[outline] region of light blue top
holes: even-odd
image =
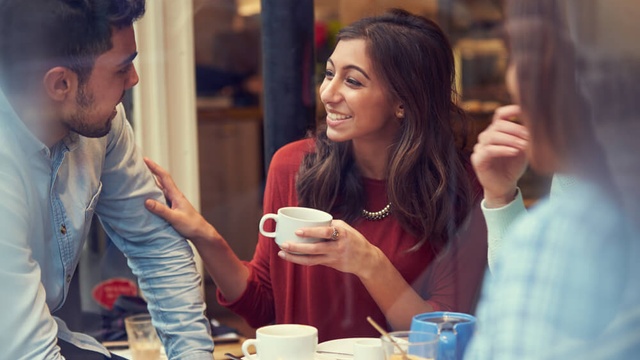
[[[615,204],[596,187],[588,183],[576,182],[551,201],[543,200],[525,216],[519,216],[504,235],[505,241],[491,273],[487,273],[477,313],[478,320],[476,332],[466,353],[465,359],[640,359],[640,260],[640,233]]]
[[[211,359],[213,345],[204,311],[205,307],[199,286],[201,279],[196,269],[190,245],[164,221],[148,212],[142,204],[146,198],[164,199],[134,143],[133,134],[120,104],[109,135],[102,138],[93,139],[71,134],[50,149],[32,135],[0,92],[0,288],[0,359],[61,359],[56,337],[84,348],[108,354],[107,350],[91,337],[69,331],[61,321],[51,315],[62,306],[88,232],[93,213],[98,214],[108,235],[128,259],[128,264],[136,275],[170,359]]]

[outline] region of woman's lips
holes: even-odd
[[[351,116],[337,113],[328,112],[327,115],[330,119],[335,120],[344,120],[350,118],[351,118]]]
[[[326,118],[327,120],[327,124],[330,126],[336,126],[352,118],[352,117],[353,116],[334,113],[328,113]]]

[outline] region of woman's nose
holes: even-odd
[[[320,88],[320,98],[323,104],[334,103],[340,100],[341,97],[338,85],[339,83],[334,79],[330,80],[325,78]]]

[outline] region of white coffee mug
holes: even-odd
[[[384,360],[385,356],[382,347],[382,343],[380,339],[370,338],[372,339],[362,339],[358,340],[354,343],[354,347],[353,351],[354,355],[354,360]]]
[[[246,359],[259,360],[314,360],[316,348],[318,341],[318,332],[315,327],[306,325],[290,324],[278,324],[259,328],[256,332],[256,338],[245,340],[242,345],[242,351]],[[251,345],[255,346],[257,355],[250,355],[248,350]]]
[[[269,213],[263,215],[260,221],[259,228],[260,233],[265,236],[275,238],[276,243],[280,246],[286,242],[291,242],[312,243],[321,241],[325,239],[299,237],[295,233],[298,229],[303,228],[313,227],[330,226],[332,219],[332,215],[326,212],[316,209],[301,207],[283,207],[278,210],[277,214]],[[276,230],[273,232],[264,231],[264,223],[270,219],[276,221]]]

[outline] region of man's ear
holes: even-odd
[[[68,68],[60,66],[49,69],[43,78],[43,83],[45,91],[50,98],[55,101],[64,101],[70,94],[74,93],[74,90],[77,86],[77,77],[75,73]]]

